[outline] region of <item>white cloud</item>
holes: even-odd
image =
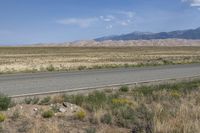
[[[100,20],[107,22],[109,22],[115,19],[116,18],[112,15],[108,15],[104,16],[100,16]]]
[[[128,17],[129,18],[133,18],[134,17],[136,13],[132,11],[119,11],[115,13],[119,14],[124,15]]]
[[[119,24],[122,26],[127,26],[133,24],[133,20],[127,19],[129,20],[126,20],[118,21],[118,25]]]
[[[97,21],[98,21],[98,18],[94,17],[95,18],[70,18],[59,20],[56,22],[60,24],[71,25],[77,25],[82,28],[86,28],[90,26],[92,25],[90,24],[92,24]]]
[[[110,25],[106,26],[106,29],[112,29],[113,27],[113,25]]]
[[[128,26],[128,23],[124,21],[123,21],[119,23],[123,26]]]
[[[190,4],[190,6],[195,7],[200,7],[200,0],[182,0],[182,2],[189,2]]]
[[[102,15],[98,17],[80,18],[69,18],[63,19],[56,21],[57,23],[67,25],[76,25],[82,28],[86,28],[91,26],[92,25],[98,25],[105,26],[106,29],[112,29],[113,27],[124,26],[128,26],[132,24],[134,22],[135,16],[136,13],[132,11],[116,11],[114,12],[110,12],[110,14],[104,15]]]

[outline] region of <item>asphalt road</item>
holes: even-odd
[[[133,82],[139,82],[144,81],[165,79],[176,78],[180,78],[193,76],[200,75],[200,64],[193,64],[189,65],[183,65],[163,66],[155,67],[133,68],[124,69],[126,68],[117,69],[97,70],[84,71],[76,72],[59,72],[47,73],[25,74],[20,74],[0,75],[0,92],[7,94],[10,96],[25,94],[38,93],[65,90],[69,89],[73,89],[89,87],[103,86],[115,84],[121,84]]]

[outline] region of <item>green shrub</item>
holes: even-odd
[[[119,91],[124,92],[128,92],[129,91],[129,87],[125,85],[123,86],[121,86],[119,90]]]
[[[99,65],[95,65],[91,67],[94,69],[102,69],[104,67]]]
[[[126,63],[124,65],[125,69],[126,68],[130,67],[130,65]]]
[[[7,96],[3,94],[0,94],[0,110],[7,110],[9,106],[11,103],[11,98],[10,98]]]
[[[59,112],[59,110],[60,106],[57,104],[53,104],[53,106],[51,106],[51,110],[55,113]]]
[[[0,113],[0,122],[3,122],[6,118],[6,116],[4,114]]]
[[[52,64],[50,65],[45,69],[48,71],[55,71],[55,69],[53,65]]]
[[[133,90],[134,91],[138,92],[139,93],[144,95],[144,96],[148,95],[152,95],[152,94],[155,89],[156,88],[154,88],[151,86],[140,86],[142,87],[138,87]]]
[[[79,65],[78,70],[84,70],[88,67],[84,66],[80,66]]]
[[[49,118],[53,117],[54,113],[52,110],[46,110],[48,111],[44,111],[42,114],[43,118]]]
[[[24,102],[27,104],[31,104],[32,100],[33,99],[28,97],[24,99]]]
[[[101,118],[101,122],[105,124],[111,124],[112,122],[112,118],[111,114],[108,113],[108,114],[103,115]]]
[[[65,102],[67,102],[78,105],[78,106],[82,106],[85,100],[85,96],[80,94],[76,95],[72,95],[70,96],[68,95],[64,95],[63,98]]]
[[[32,97],[34,98],[28,97],[24,99],[24,102],[27,104],[37,104],[39,102],[39,98],[37,97]]]
[[[86,107],[89,111],[95,111],[101,108],[103,108],[107,101],[107,97],[105,93],[105,92],[96,91],[94,92],[89,94],[87,98],[86,99],[86,103],[85,101]]]
[[[114,117],[115,115],[115,123],[120,127],[131,128],[136,121],[136,116],[135,112],[131,107],[127,106],[123,105],[125,106],[118,106],[117,108],[113,108],[112,113]]]
[[[193,90],[198,89],[199,85],[200,86],[199,82],[200,84],[200,81],[198,80],[193,80],[195,81],[185,82],[174,83],[168,84],[169,83],[157,85],[143,86],[138,87],[133,90],[135,92],[137,92],[143,94],[144,96],[151,95],[152,95],[154,91],[164,90],[169,91],[175,91],[179,93],[179,92],[186,93],[187,93]]]
[[[39,102],[39,98],[37,97],[33,97],[32,102],[32,104],[37,104]]]
[[[51,100],[51,98],[52,97],[48,96],[46,97],[45,97],[41,100],[39,104],[42,105],[49,105]]]
[[[72,99],[73,101],[71,102],[77,105],[82,106],[83,103],[85,98],[83,95],[79,94],[80,95],[73,96]]]

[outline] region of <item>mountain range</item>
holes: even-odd
[[[144,40],[161,39],[192,39],[196,40],[200,39],[200,27],[196,29],[180,30],[168,32],[150,33],[152,32],[134,32],[127,34],[117,35],[111,36],[107,36],[94,39],[96,41],[104,41],[108,40],[117,41],[121,40],[125,41],[132,40]]]

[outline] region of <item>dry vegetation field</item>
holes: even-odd
[[[119,90],[108,89],[103,91],[95,91],[88,94],[84,94],[66,95],[62,94],[57,96],[39,98],[35,97],[31,98],[27,98],[19,104],[15,105],[10,101],[10,99],[2,95],[0,97],[0,132],[11,133],[86,133],[159,133],[200,133],[200,80],[194,80],[192,81],[186,81],[178,83],[163,84],[147,86],[139,86],[135,88],[130,88],[126,86],[122,86]],[[65,112],[59,112],[61,106],[63,109],[63,102],[74,106],[67,106]],[[12,105],[9,110],[6,108]]]
[[[30,72],[43,71],[48,71],[71,70],[77,70],[88,69],[97,68],[95,69],[102,68],[127,67],[143,66],[148,65],[178,64],[191,63],[195,63],[200,62],[200,47],[190,47],[184,46],[186,47],[181,46],[177,47],[159,47],[136,46],[132,47],[0,47],[0,73]]]

